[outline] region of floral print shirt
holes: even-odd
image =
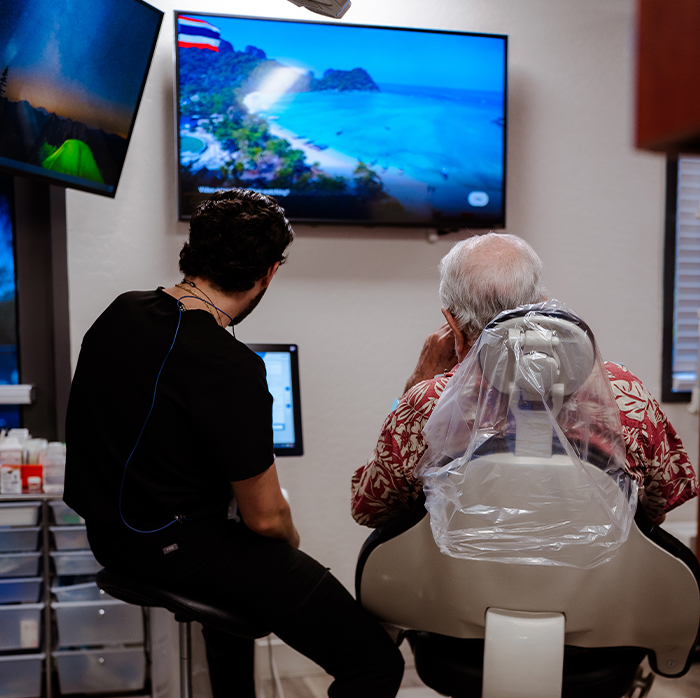
[[[620,364],[606,361],[605,365],[620,414],[629,472],[639,485],[640,503],[650,517],[655,519],[698,494],[698,483],[686,451],[679,437],[656,401],[637,377]],[[374,453],[368,463],[356,471],[352,478],[352,514],[357,523],[372,527],[379,526],[409,508],[421,492],[422,482],[414,475],[416,466],[427,447],[422,431],[448,381],[454,375],[453,371],[415,385],[400,399],[396,408],[385,420]]]

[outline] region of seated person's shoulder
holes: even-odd
[[[407,391],[399,401],[397,407],[397,411],[402,410],[414,411],[422,413],[430,413],[453,374],[453,371],[418,383]]]
[[[637,382],[641,384],[641,382],[625,365],[617,362],[607,361],[604,364],[610,379],[626,380],[630,382]]]
[[[621,394],[634,394],[639,397],[643,397],[648,400],[653,400],[652,396],[645,387],[641,380],[624,365],[616,362],[605,362],[605,367],[616,398]]]
[[[647,389],[639,378],[620,363],[606,362],[605,366],[607,370],[616,403],[619,409],[623,427],[638,427],[644,424],[645,428],[651,432],[659,429],[661,425],[665,425],[667,421],[659,403]]]

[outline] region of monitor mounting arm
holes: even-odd
[[[288,0],[299,7],[304,7],[309,10],[322,15],[338,19],[342,18],[349,8],[351,4],[351,0]]]

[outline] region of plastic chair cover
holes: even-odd
[[[637,485],[625,470],[626,456],[619,414],[607,374],[593,336],[586,324],[561,302],[554,300],[501,313],[486,329],[447,385],[423,431],[428,447],[415,472],[422,478],[434,539],[442,552],[454,557],[522,564],[559,565],[590,568],[607,562],[627,537],[637,504]]]

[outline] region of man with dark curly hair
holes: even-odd
[[[335,678],[328,695],[338,698],[391,698],[397,694],[403,670],[403,659],[385,631],[365,614],[345,588],[323,566],[299,550],[299,537],[279,484],[273,453],[272,404],[262,360],[224,328],[238,323],[256,307],[282,263],[295,234],[275,200],[244,189],[214,193],[192,215],[189,238],[179,255],[183,282],[153,291],[133,291],[120,295],[86,332],[73,380],[67,415],[67,462],[64,501],[85,519],[90,545],[98,561],[109,569],[199,596],[252,619],[316,662]],[[204,627],[213,698],[254,698],[253,642]]]

